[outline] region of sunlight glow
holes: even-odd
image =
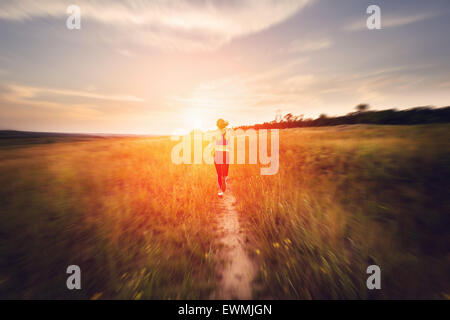
[[[207,121],[205,118],[205,111],[198,108],[190,108],[183,112],[182,118],[183,116],[183,130],[188,131],[195,129],[199,129],[203,131],[207,131],[209,126],[207,125]]]

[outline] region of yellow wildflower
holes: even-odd
[[[103,293],[101,292],[97,292],[99,293],[95,293],[90,299],[91,300],[97,300],[101,297]]]
[[[136,300],[140,300],[143,294],[143,292],[141,291],[135,295],[134,299]]]

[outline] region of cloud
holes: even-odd
[[[270,120],[275,114],[275,110],[279,109],[296,114],[303,114],[307,117],[314,117],[324,112],[335,114],[342,114],[344,110],[349,111],[359,102],[367,102],[383,106],[395,103],[389,100],[393,97],[403,97],[407,93],[423,90],[425,85],[422,72],[429,65],[394,65],[376,69],[370,69],[365,71],[357,70],[351,73],[313,71],[304,64],[305,60],[294,59],[286,61],[266,70],[261,71],[255,74],[241,74],[226,78],[205,82],[199,85],[196,89],[184,96],[180,95],[171,98],[169,104],[180,110],[201,110],[196,113],[205,113],[205,122],[214,123],[214,119],[218,114],[225,117],[234,123],[243,123],[243,119],[250,119],[254,122]]]
[[[83,91],[26,86],[17,84],[0,84],[0,127],[31,130],[37,130],[69,132],[76,132],[104,130],[114,132],[113,128],[109,129],[107,125],[124,123],[134,117],[135,121],[144,118],[147,107],[140,98],[130,95],[112,95],[100,94],[88,91]]]
[[[271,117],[276,109],[281,107],[292,110],[303,104],[309,107],[317,106],[319,102],[319,96],[309,90],[318,82],[313,74],[306,74],[301,71],[301,66],[309,59],[301,58],[284,62],[279,65],[255,74],[244,74],[202,83],[192,92],[187,96],[175,96],[170,99],[169,104],[188,109],[202,109],[205,114],[211,114],[226,113],[223,115],[235,122],[242,122],[241,117],[260,117],[264,119]],[[210,118],[211,124],[214,119]]]
[[[330,39],[326,38],[320,38],[318,39],[303,40],[298,39],[291,42],[287,51],[293,53],[303,53],[321,50],[329,48],[333,45],[333,43]]]
[[[444,89],[450,89],[450,81],[446,81],[446,82],[439,83],[438,87]]]
[[[382,11],[381,18],[381,23],[382,29],[385,29],[399,27],[411,24],[428,19],[435,17],[438,14],[434,13],[425,13],[406,15],[386,15],[384,16]],[[368,30],[366,24],[366,20],[368,16],[363,19],[359,19],[345,26],[343,30],[350,32],[354,32]]]
[[[164,49],[189,50],[215,49],[235,38],[253,34],[285,21],[314,0],[236,0],[220,1],[206,0],[202,1],[174,0],[163,0],[141,1],[135,0],[123,1],[98,0],[94,1],[80,0],[76,4],[81,8],[82,28],[84,19],[90,19],[103,24],[123,30],[123,26],[127,30],[126,36],[140,43],[159,47]],[[67,4],[57,0],[3,0],[0,4],[0,19],[18,21],[24,21],[45,17],[62,18],[69,17],[66,12]]]
[[[40,97],[45,96],[64,96],[84,98],[99,100],[115,101],[120,102],[143,102],[144,100],[135,96],[131,95],[112,95],[98,94],[93,92],[61,89],[34,87],[11,84],[5,86],[6,96],[11,97],[16,100],[39,100]]]
[[[278,79],[279,80],[283,79],[287,75],[292,74],[296,70],[310,60],[309,57],[301,57],[299,58],[292,59],[283,63],[279,63],[277,66],[267,69],[269,70],[264,70],[250,76],[246,77],[245,82],[261,82],[269,80],[274,80]]]
[[[118,54],[127,58],[132,58],[134,55],[135,54],[130,51],[126,49],[119,48],[119,49],[116,50],[116,51]]]

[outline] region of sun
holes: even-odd
[[[205,111],[197,108],[190,108],[183,113],[183,122],[185,123],[184,127],[188,130],[192,130],[197,129],[204,131],[208,131],[208,126],[207,124],[208,122],[205,116]]]

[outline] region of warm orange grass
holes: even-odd
[[[0,297],[15,298],[112,298],[136,299],[155,298],[167,299],[192,298],[208,298],[215,284],[214,263],[215,246],[213,241],[215,224],[214,208],[216,197],[215,171],[213,166],[176,166],[171,163],[170,154],[172,143],[168,139],[101,139],[84,142],[64,143],[0,150],[0,192],[1,196],[0,253]],[[71,264],[80,265],[82,272],[82,291],[75,292],[66,289],[66,267]]]
[[[256,298],[441,298],[449,295],[450,235],[449,211],[450,167],[449,125],[427,126],[350,126],[327,128],[286,130],[280,134],[280,171],[277,175],[261,177],[257,166],[232,166],[230,173],[238,208],[249,238],[248,249],[259,264],[259,273],[255,289]],[[105,298],[148,299],[209,298],[217,284],[215,270],[218,263],[216,239],[216,177],[213,165],[173,165],[170,158],[173,143],[169,139],[109,138],[80,142],[71,142],[0,149],[0,298]],[[82,271],[82,291],[76,292],[65,289],[66,269],[69,264],[78,264]],[[378,264],[382,271],[382,291],[370,293],[366,287],[366,269],[369,264]]]
[[[247,167],[235,167],[232,173],[239,208],[251,239],[253,256],[259,261],[260,267],[256,297],[268,298],[312,299],[377,298],[448,298],[450,291],[450,214],[450,129],[449,124],[417,126],[343,126],[323,128],[288,129],[280,133],[280,170],[278,176],[262,177]],[[382,273],[382,291],[369,291],[366,286],[366,268],[373,263],[379,265]]]

